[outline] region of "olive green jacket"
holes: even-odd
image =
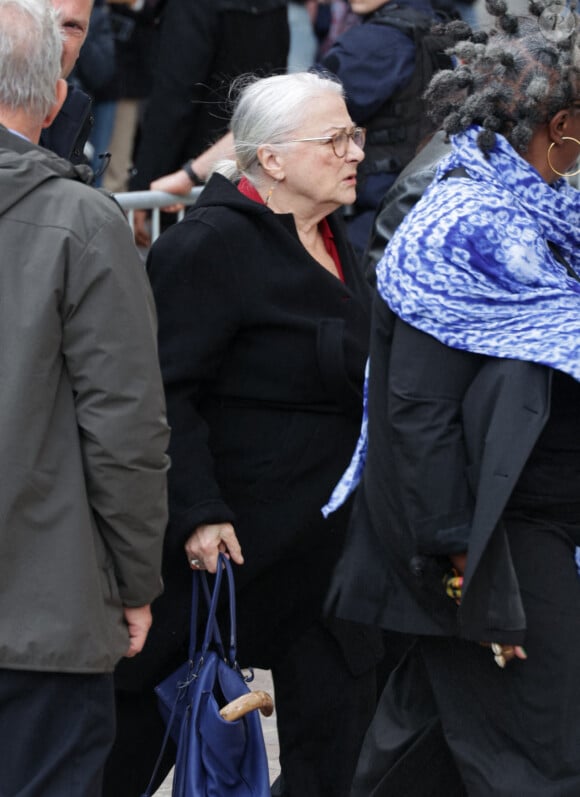
[[[168,430],[156,348],[156,323],[147,280],[124,215],[112,198],[84,184],[88,172],[0,128],[0,668],[87,673],[110,672],[129,646],[122,608],[149,604],[161,591],[160,567],[162,539],[166,523],[166,485]]]

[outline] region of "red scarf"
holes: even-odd
[[[319,230],[322,236],[327,253],[331,256],[335,264],[339,278],[344,283],[344,276],[337,247],[334,238],[333,234],[327,219],[323,218],[319,224]],[[252,200],[264,205],[264,201],[254,186],[246,177],[242,177],[238,185],[238,189],[243,195]]]

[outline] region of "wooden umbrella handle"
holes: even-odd
[[[243,695],[229,703],[220,710],[220,716],[227,721],[234,721],[242,717],[251,711],[259,709],[264,716],[268,717],[273,713],[274,707],[272,698],[267,692],[260,690],[256,690]]]

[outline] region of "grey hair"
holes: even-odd
[[[229,127],[233,133],[236,161],[223,161],[217,164],[214,170],[234,181],[243,175],[257,185],[262,181],[257,153],[259,147],[265,144],[282,144],[290,138],[308,118],[310,102],[326,94],[331,94],[344,98],[344,91],[341,83],[333,76],[311,72],[299,72],[261,78],[243,78]],[[234,85],[234,89],[239,88],[239,83]]]
[[[56,100],[55,88],[61,69],[62,36],[58,21],[58,15],[49,0],[0,0],[0,106],[12,111],[23,109],[41,120],[47,115]]]

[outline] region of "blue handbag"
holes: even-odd
[[[177,751],[173,782],[172,797],[270,797],[269,770],[261,723],[256,707],[269,716],[274,708],[271,699],[264,691],[251,692],[236,661],[236,622],[234,582],[231,564],[221,553],[211,595],[205,572],[193,572],[190,648],[188,660],[155,688],[161,712],[166,724],[166,734],[158,764],[161,760],[169,735],[176,741]],[[229,591],[230,633],[228,651],[224,649],[216,617],[219,595],[224,573]],[[208,617],[201,647],[196,650],[196,638],[200,583],[208,604]],[[143,797],[150,797],[150,789],[156,777],[157,765],[148,788]]]

